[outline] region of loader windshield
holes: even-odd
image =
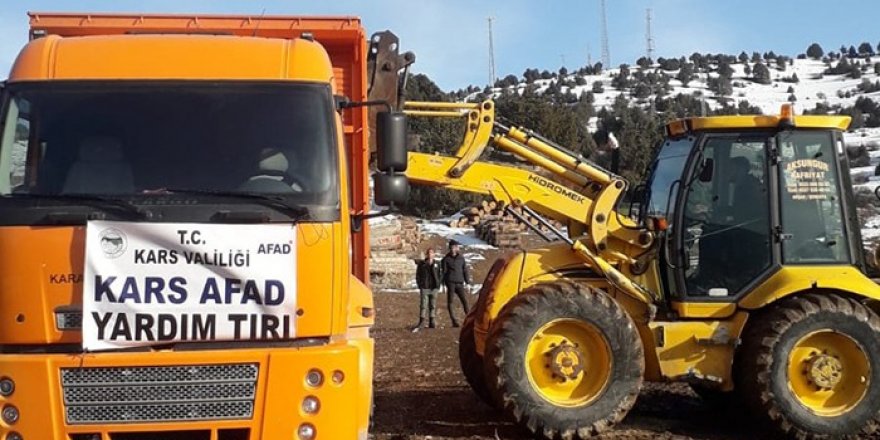
[[[70,196],[99,195],[139,202],[157,194],[170,194],[172,188],[198,199],[194,194],[211,192],[277,195],[295,205],[337,207],[339,200],[332,100],[328,86],[295,83],[165,82],[89,82],[13,84],[9,86],[0,153],[0,195],[20,197],[52,196],[56,200]]]
[[[650,169],[650,175],[648,179],[647,201],[645,213],[652,216],[667,216],[667,209],[674,208],[674,199],[670,203],[670,199],[674,194],[673,184],[681,179],[684,167],[693,146],[694,138],[684,138],[665,140]]]

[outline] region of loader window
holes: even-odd
[[[849,262],[849,251],[843,224],[837,171],[831,134],[827,132],[790,131],[781,133],[777,137],[780,160],[781,213],[783,261],[788,264],[809,263]]]
[[[699,296],[734,296],[768,268],[771,262],[769,202],[764,138],[711,137],[705,143],[701,155],[694,158],[686,189],[681,244],[684,255],[684,276],[687,294]]]

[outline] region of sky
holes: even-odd
[[[368,33],[389,29],[400,37],[402,49],[415,52],[418,57],[412,71],[426,74],[445,90],[454,90],[472,85],[483,86],[489,82],[490,72],[487,17],[493,17],[493,28],[496,78],[511,74],[519,76],[528,68],[555,70],[564,65],[570,70],[601,60],[600,0],[359,0],[3,0],[0,4],[0,76],[5,77],[18,51],[27,41],[27,11],[211,13],[318,15],[354,15],[362,17]],[[646,0],[607,0],[608,37],[611,66],[633,62],[646,53],[646,9],[651,8],[655,57],[678,57],[696,52],[737,54],[742,51],[770,51],[793,56],[804,52],[810,43],[819,42],[826,51],[867,41],[876,47],[880,39],[880,28],[875,24],[880,12],[880,1],[871,0]]]

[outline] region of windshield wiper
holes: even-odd
[[[195,195],[224,198],[231,198],[248,200],[273,209],[286,215],[296,220],[303,219],[309,215],[309,210],[305,207],[290,204],[281,196],[258,193],[203,189],[179,188],[164,188],[163,193],[172,195],[176,194]]]
[[[79,202],[80,204],[105,210],[109,208],[114,208],[119,211],[129,214],[133,214],[136,218],[149,220],[153,217],[153,213],[130,202],[119,198],[87,194],[56,194],[34,193],[14,193],[1,196],[6,199],[33,199],[62,201]]]

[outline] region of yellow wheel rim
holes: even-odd
[[[821,330],[809,334],[801,338],[794,346],[789,356],[788,373],[790,390],[800,403],[812,412],[820,416],[831,417],[842,415],[853,409],[862,401],[870,385],[871,364],[862,346],[849,336],[830,330]]]
[[[555,405],[570,407],[585,405],[590,403],[602,394],[609,381],[612,364],[610,347],[605,338],[597,328],[589,323],[573,319],[559,319],[547,323],[534,333],[527,346],[525,364],[528,377],[534,389],[546,400]]]

